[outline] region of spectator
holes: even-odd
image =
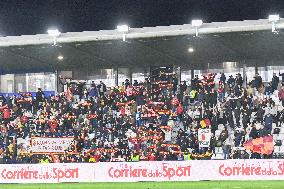
[[[236,85],[240,87],[242,87],[243,83],[243,79],[240,73],[238,73],[236,77]]]
[[[225,84],[226,82],[226,77],[224,73],[221,73],[220,79],[220,83]]]
[[[106,90],[106,86],[101,80],[100,83],[97,87],[99,90],[99,94],[101,98],[104,97],[105,93],[107,89]]]
[[[261,87],[262,85],[262,80],[261,75],[260,77],[258,73],[256,73],[255,80],[255,86],[257,89]]]
[[[279,82],[279,77],[276,76],[276,73],[273,73],[272,82],[271,80],[272,93],[276,90],[277,90]]]
[[[231,76],[227,81],[228,89],[225,85],[226,79],[221,75],[219,85],[215,84],[215,74],[204,74],[201,79],[197,76],[193,79],[189,95],[189,88],[184,81],[177,90],[178,81],[174,73],[161,72],[159,78],[149,78],[140,83],[136,82],[131,85],[127,79],[122,85],[111,88],[106,86],[102,81],[97,86],[93,81],[89,87],[85,82],[71,82],[66,93],[61,93],[54,96],[46,96],[40,89],[33,100],[29,94],[22,94],[18,96],[0,97],[0,130],[0,159],[5,163],[17,163],[88,162],[111,161],[146,161],[205,159],[210,159],[216,147],[222,148],[224,153],[224,159],[233,158],[247,157],[246,153],[241,152],[242,144],[251,139],[272,135],[274,121],[278,126],[284,124],[284,115],[276,95],[272,93],[269,87],[263,92],[253,93],[250,86],[244,89],[240,73],[235,78]],[[45,155],[25,153],[25,148],[16,145],[16,140],[30,142],[30,137],[73,137],[74,140],[65,153],[54,156],[50,154]],[[210,144],[205,148],[200,146],[198,135],[201,129],[208,129],[212,134]],[[284,88],[278,91],[279,97],[283,104],[284,94]],[[254,153],[248,158],[262,158],[259,153]],[[262,81],[256,77],[254,83]],[[265,94],[271,95],[267,98]]]
[[[184,93],[187,89],[187,85],[185,80],[180,86],[180,94],[184,94]]]
[[[282,103],[283,108],[284,106],[284,88],[283,85],[279,91],[278,95],[279,99]]]

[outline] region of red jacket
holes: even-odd
[[[177,108],[177,114],[179,115],[183,113],[183,108],[180,104]]]
[[[172,105],[176,105],[176,106],[180,103],[178,99],[176,97],[172,99],[171,102]]]
[[[152,154],[148,156],[148,160],[151,161],[155,161],[155,156]]]
[[[26,116],[22,116],[21,118],[21,122],[24,124],[28,122],[28,117]]]
[[[53,119],[53,120],[48,121],[48,125],[50,126],[50,130],[53,134],[54,133],[56,128],[59,124],[57,120]]]
[[[126,114],[125,110],[125,109],[126,108],[122,107],[120,109],[120,115],[125,116],[125,112]]]
[[[1,111],[3,111],[3,118],[5,119],[9,119],[10,117],[10,109],[9,108],[5,108]]]

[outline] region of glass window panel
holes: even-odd
[[[14,84],[13,80],[7,80],[7,91],[8,93],[12,93],[14,90]]]
[[[103,81],[106,85],[107,87],[111,87],[115,86],[115,74],[114,69],[94,69],[91,74],[89,73],[88,79],[93,81],[97,84],[99,84],[100,81]]]
[[[255,67],[246,67],[246,71],[247,83],[251,82],[253,79],[255,75]]]
[[[27,87],[26,86],[26,74],[16,74],[14,75],[15,91],[13,92],[26,92]]]
[[[120,85],[124,82],[125,82],[126,79],[129,79],[130,81],[130,72],[129,68],[118,68],[118,85]]]
[[[188,70],[182,70],[181,73],[181,81],[185,81],[189,84],[190,84],[191,78],[191,70],[190,69]]]
[[[133,84],[134,80],[137,80],[138,84],[140,82],[144,82],[146,77],[147,78],[148,78],[150,74],[149,68],[145,68],[141,67],[143,68],[133,68],[132,71],[132,82]]]
[[[27,79],[27,91],[30,92],[35,92],[40,88],[45,91],[55,91],[55,74],[53,73],[29,73],[26,75]]]
[[[277,73],[275,74],[279,76],[279,74],[284,72],[284,66],[267,66],[267,78],[268,80],[266,81],[271,81],[273,76],[273,73]],[[280,79],[281,81],[281,78]]]
[[[14,74],[7,74],[5,75],[1,75],[1,92],[4,93],[13,92],[14,90]]]

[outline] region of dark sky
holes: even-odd
[[[61,32],[74,32],[89,31],[109,29],[114,29],[118,23],[128,23],[132,27],[139,27],[163,25],[176,25],[188,23],[194,18],[201,18],[206,22],[219,21],[240,20],[257,19],[266,18],[271,13],[278,13],[284,18],[284,0],[275,1],[269,0],[0,0],[0,35],[25,35],[29,34],[46,33],[48,26],[55,26],[59,28]]]

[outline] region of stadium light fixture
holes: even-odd
[[[61,55],[60,55],[56,58],[59,60],[63,60],[65,58]]]
[[[191,53],[195,52],[194,51],[194,50],[191,46],[189,49],[188,47],[188,52]]]
[[[119,25],[118,24],[117,29],[119,32],[128,33],[129,31],[129,26],[127,25]]]
[[[280,20],[280,16],[278,15],[269,15],[269,21],[272,22],[278,22]]]
[[[279,14],[274,14],[276,15],[269,15],[269,19],[268,17],[269,22],[273,23],[272,24],[272,31],[273,33],[277,33],[276,24],[277,23],[280,21],[280,17]]]
[[[57,37],[62,33],[57,29],[49,29],[47,32],[49,36],[53,37],[53,44],[55,47],[57,40],[56,42]]]
[[[117,31],[121,33],[123,33],[123,41],[126,41],[126,34],[129,33],[130,29],[131,28],[127,25],[118,25],[117,27]]]
[[[194,28],[195,26],[196,32],[196,36],[198,36],[198,28],[202,26],[203,22],[202,20],[192,20],[191,24]]]
[[[203,23],[203,21],[201,20],[192,20],[192,26],[196,27],[200,27]]]

